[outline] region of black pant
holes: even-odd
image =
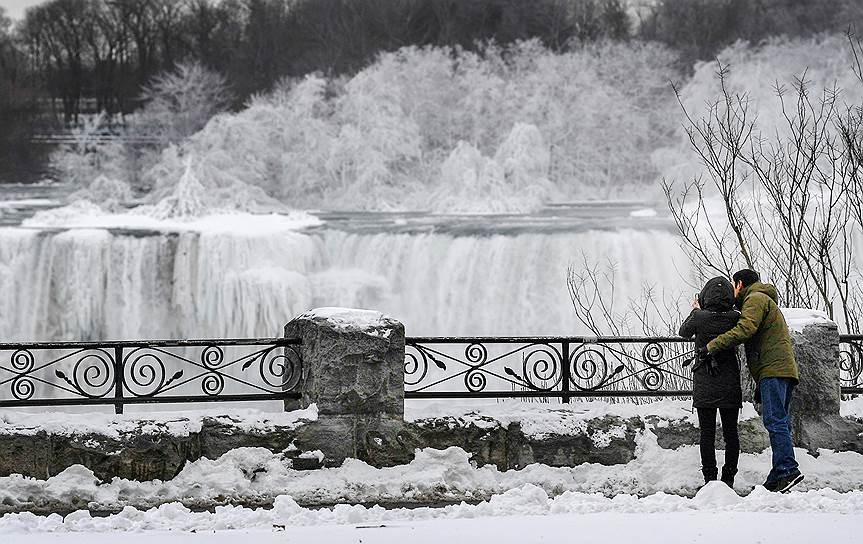
[[[706,481],[716,479],[718,473],[715,449],[716,427],[716,408],[697,408],[697,412],[700,429],[700,450],[703,473]],[[732,479],[737,471],[740,445],[737,424],[739,408],[719,408],[719,412],[726,449],[725,454],[725,462],[722,472],[722,480]]]

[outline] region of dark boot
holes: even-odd
[[[737,472],[736,468],[723,467],[721,481],[733,489],[734,485],[734,478]]]
[[[705,484],[711,481],[716,481],[718,474],[718,470],[716,467],[710,468],[704,468],[703,466],[702,471],[704,478]]]

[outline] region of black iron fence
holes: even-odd
[[[117,413],[122,413],[125,404],[280,400],[300,398],[301,359],[298,339],[271,338],[168,341],[68,342],[0,344],[0,407],[79,405],[114,405]],[[684,367],[694,354],[692,343],[677,337],[410,337],[406,339],[405,366],[405,397],[410,398],[558,398],[567,403],[573,398],[658,397],[685,397],[691,395],[691,368]],[[863,394],[863,335],[842,335],[840,347],[841,359],[840,376],[843,395]]]
[[[297,388],[301,372],[299,340],[272,338],[168,341],[67,342],[0,344],[0,407],[114,404],[116,413],[122,413],[124,404],[276,400],[299,398]]]
[[[682,397],[691,395],[691,373],[684,364],[693,358],[694,348],[691,342],[675,337],[640,338],[636,337],[476,337],[468,338],[416,337],[406,339],[405,388],[406,398],[492,398],[559,397],[564,403],[575,397]]]
[[[846,395],[856,395],[863,394],[863,335],[840,335],[840,380],[842,393]]]

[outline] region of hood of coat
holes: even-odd
[[[723,277],[715,277],[707,282],[701,292],[698,298],[699,304],[702,309],[717,312],[725,312],[733,309],[734,305],[734,289],[729,280]]]
[[[755,293],[762,293],[766,295],[776,303],[779,304],[778,291],[775,286],[765,283],[757,282],[743,289],[739,294],[736,301],[739,307],[742,307],[743,302],[748,295]]]

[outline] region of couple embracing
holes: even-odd
[[[756,384],[755,401],[760,403],[763,423],[769,434],[772,451],[772,468],[763,486],[771,491],[786,492],[803,479],[794,456],[790,423],[790,406],[794,387],[799,383],[799,375],[786,322],[778,306],[778,293],[773,285],[762,283],[756,271],[745,269],[734,274],[732,283],[724,277],[712,278],[706,285],[693,303],[694,309],[681,326],[680,336],[695,339],[696,355],[693,371],[693,405],[697,412],[700,429],[700,448],[702,467],[705,483],[719,478],[732,488],[737,469],[740,445],[737,424],[742,402],[742,395],[737,345],[745,344],[746,364]],[[726,449],[724,464],[720,476],[716,459],[715,444],[717,411],[720,417]]]

